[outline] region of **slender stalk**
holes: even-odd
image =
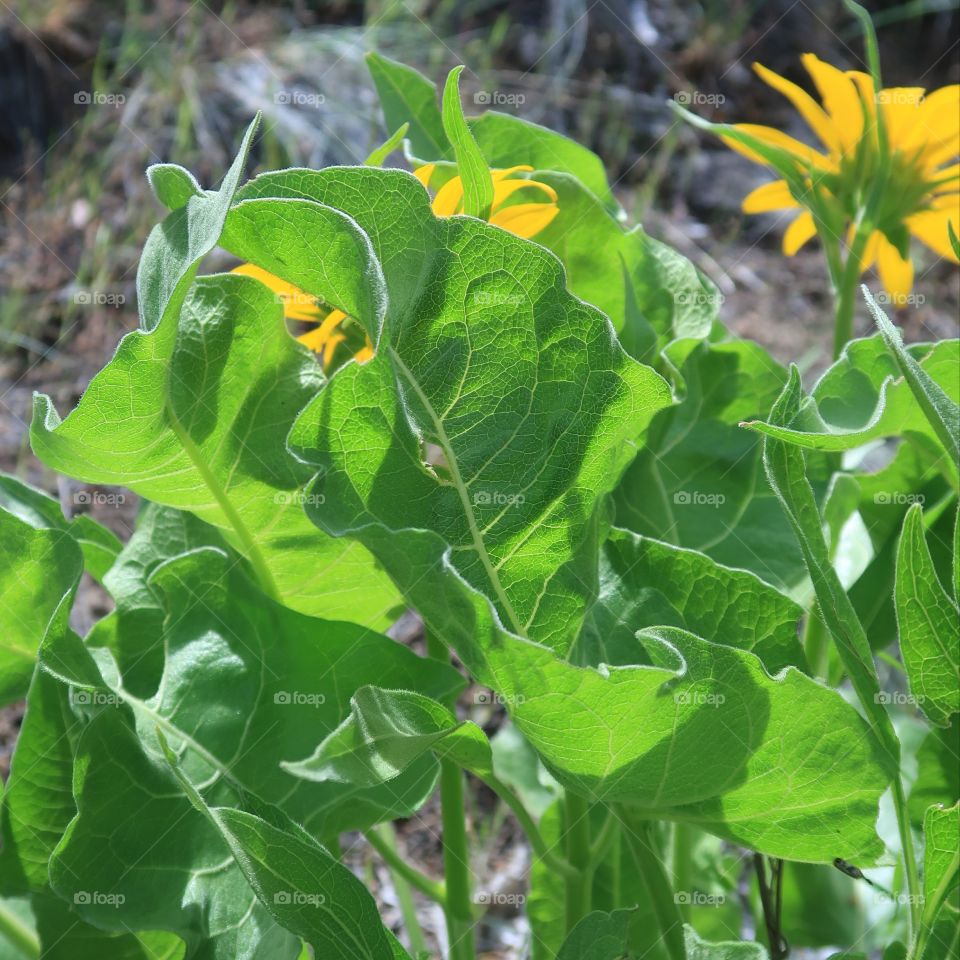
[[[853,336],[853,319],[864,252],[870,233],[861,222],[850,246],[836,292],[833,357],[837,359]]]
[[[892,791],[901,845],[902,856],[904,861],[909,899],[909,928],[908,943],[916,935],[921,923],[922,899],[922,892],[912,834],[912,830],[902,778],[899,774],[892,782]]]
[[[494,775],[480,777],[512,811],[524,832],[535,854],[550,870],[563,876],[575,876],[577,871],[565,860],[557,856],[547,843],[533,818],[523,805],[516,793]]]
[[[464,797],[464,776],[457,764],[450,759],[441,759],[440,788],[442,835],[446,896],[444,906],[449,943],[449,960],[475,960],[469,844],[467,839]],[[427,630],[426,639],[428,655],[434,659],[449,660],[449,652],[441,641]]]
[[[4,904],[0,903],[0,944],[5,940],[11,944],[18,953],[29,960],[40,958],[40,944],[36,935]]]
[[[393,882],[411,949],[414,955],[425,954],[429,951],[417,914],[412,892],[412,884],[406,879],[406,872],[388,863]],[[396,858],[396,836],[392,824],[385,823],[377,826],[371,832],[383,846],[378,849],[385,849]],[[439,888],[440,884],[431,884]]]
[[[803,631],[802,643],[809,667],[813,676],[826,679],[829,666],[829,634],[814,604],[808,611]]]
[[[589,805],[585,798],[567,791],[564,800],[564,831],[568,862],[575,872],[565,878],[566,927],[568,932],[590,911],[592,878],[591,859],[591,839]]]
[[[634,861],[660,928],[662,941],[671,960],[685,960],[686,956],[683,929],[683,920],[663,863],[657,851],[651,829],[652,824],[648,822],[637,826],[627,826],[626,837]]]
[[[443,848],[447,896],[445,909],[450,943],[450,960],[473,960],[475,954],[474,945],[470,866],[464,807],[463,773],[455,762],[444,758],[441,762],[441,793]]]
[[[691,891],[692,837],[689,825],[678,822],[673,827],[673,854],[672,859],[673,887],[675,891]],[[685,921],[689,920],[690,908],[689,899],[685,898],[678,906],[680,914]]]
[[[364,835],[368,842],[380,855],[393,874],[395,881],[399,877],[407,884],[442,906],[445,904],[446,896],[444,884],[431,879],[403,860],[396,849],[393,830],[390,824],[383,824],[381,829],[366,831]]]

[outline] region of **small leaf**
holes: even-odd
[[[176,210],[186,205],[192,197],[203,197],[203,191],[193,174],[180,165],[167,163],[157,163],[148,167],[146,172],[147,178],[159,201],[171,211]]]
[[[370,153],[364,162],[365,166],[382,166],[387,157],[401,144],[409,129],[409,123],[405,122],[379,147]]]
[[[629,928],[634,910],[622,909],[609,913],[595,911],[582,918],[570,932],[557,955],[557,960],[621,960],[626,956]]]
[[[449,709],[429,698],[411,692],[367,686],[359,689],[352,698],[350,716],[320,744],[311,756],[301,761],[284,763],[283,767],[294,776],[317,781],[331,780],[339,783],[373,786],[392,780],[427,752],[432,752],[441,758],[448,758],[482,778],[492,775],[492,759],[490,745],[484,732],[472,722],[460,722]]]
[[[805,473],[803,450],[771,435],[764,439],[764,464],[768,480],[779,498],[799,544],[816,594],[819,612],[836,643],[838,652],[876,736],[894,764],[898,762],[899,744],[887,713],[884,709],[872,653],[864,630],[832,564],[822,528],[822,523],[813,492]],[[790,378],[770,415],[770,424],[777,425],[792,422],[800,408],[802,394],[797,367],[791,367]]]
[[[708,942],[702,939],[690,925],[684,925],[684,935],[687,960],[768,960],[768,953],[764,946],[758,943],[742,941],[718,942]]]
[[[918,405],[955,464],[960,468],[960,407],[921,366],[905,348],[901,334],[879,307],[867,288],[863,287],[864,295],[886,345],[891,352]]]
[[[442,111],[443,125],[448,139],[453,146],[458,170],[463,188],[463,213],[488,221],[493,201],[493,182],[490,170],[471,133],[463,114],[459,90],[459,78],[464,68],[460,66],[453,69],[448,76],[444,89],[442,101]]]
[[[453,159],[453,152],[445,133],[434,84],[410,67],[384,57],[377,53],[371,52],[366,55],[367,64],[376,87],[389,129],[396,129],[405,123],[409,123],[409,136],[411,148],[416,156],[432,160]]]
[[[922,505],[916,504],[907,512],[897,556],[895,599],[901,653],[910,683],[910,690],[920,708],[932,722],[940,726],[948,726],[952,715],[960,711],[960,653],[957,642],[960,610],[941,585],[925,540]]]
[[[80,514],[67,521],[57,502],[40,491],[11,476],[0,475],[0,507],[17,516],[36,528],[46,527],[62,530],[69,533],[81,548],[86,570],[96,579],[101,581],[114,562],[121,548],[121,543],[115,534],[86,514]]]

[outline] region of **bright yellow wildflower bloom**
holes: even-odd
[[[559,212],[556,192],[548,185],[532,180],[512,178],[515,173],[533,171],[531,166],[516,166],[508,169],[491,171],[494,187],[494,195],[489,222],[524,238],[531,238],[545,228]],[[297,338],[301,343],[322,356],[324,370],[330,370],[337,347],[346,340],[342,324],[349,317],[340,309],[331,309],[325,315],[317,298],[257,266],[247,263],[235,268],[233,272],[253,277],[273,291],[283,305],[285,319],[313,323],[315,327]],[[462,180],[456,175],[440,188],[430,207],[437,216],[446,217],[460,212],[463,200]],[[537,190],[546,195],[547,201],[504,205],[515,192],[526,188]],[[418,169],[415,174],[427,188],[436,164],[428,164]],[[365,344],[353,358],[362,363],[373,356],[372,344],[367,336]]]
[[[873,214],[872,231],[863,250],[861,272],[876,264],[883,285],[895,302],[903,303],[912,288],[914,271],[908,248],[910,234],[942,256],[957,262],[948,238],[948,222],[960,233],[960,166],[955,162],[960,150],[960,85],[948,86],[929,93],[918,87],[876,89],[870,75],[857,71],[843,71],[808,53],[801,58],[820,96],[820,103],[797,85],[761,65],[753,65],[760,78],[791,101],[825,149],[817,150],[773,128],[752,124],[735,124],[734,128],[789,154],[830,193],[850,226],[850,237],[883,160],[889,159],[886,186]],[[803,207],[782,178],[753,190],[743,201],[743,211],[751,214]],[[806,209],[793,220],[783,236],[783,253],[792,257],[817,232],[813,216]],[[766,159],[743,144],[724,138],[727,145],[754,161],[768,166]],[[877,120],[878,107],[885,127],[887,157],[882,157]]]
[[[532,172],[533,166],[518,165],[507,169],[491,170],[494,192],[489,222],[521,237],[530,239],[547,227],[559,212],[556,191],[548,185],[538,181],[514,177],[517,173]],[[448,217],[462,212],[463,188],[460,176],[454,176],[439,189],[431,204],[432,211],[439,217]],[[507,200],[523,188],[538,191],[547,196],[547,201],[506,204]],[[437,164],[427,164],[415,170],[415,175],[425,187],[429,185]]]
[[[263,269],[247,262],[235,268],[233,272],[256,278],[273,292],[282,303],[285,319],[316,324],[315,328],[297,337],[300,342],[313,351],[322,355],[324,370],[330,368],[337,347],[347,339],[341,325],[348,315],[341,310],[332,309],[324,315],[318,299]],[[366,344],[355,355],[355,359],[361,363],[373,357],[372,345],[367,337]]]

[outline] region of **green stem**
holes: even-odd
[[[846,345],[853,337],[853,320],[863,256],[870,232],[860,223],[850,247],[836,291],[833,359],[838,358]]]
[[[687,824],[678,822],[674,824],[673,841],[673,857],[672,870],[674,882],[673,889],[677,891],[691,891],[692,840],[691,829]],[[686,899],[678,905],[680,914],[684,921],[688,921],[690,913],[690,902]]]
[[[396,835],[391,823],[377,825],[371,833],[382,845],[378,850],[384,858],[390,870],[399,905],[412,952],[415,956],[428,953],[428,947],[417,915],[412,893],[412,883],[408,881],[406,871],[400,868],[397,863],[403,864],[396,853]],[[440,885],[427,881],[440,892]],[[383,851],[387,851],[392,860],[388,860]],[[422,876],[414,871],[419,881]]]
[[[565,860],[557,856],[547,843],[533,818],[523,805],[516,793],[494,775],[490,774],[480,777],[512,811],[524,832],[536,856],[552,871],[566,877],[575,876],[577,871]]]
[[[818,612],[815,603],[808,610],[803,632],[802,643],[810,670],[813,676],[825,679],[827,675],[829,662],[829,634]]]
[[[380,855],[393,874],[396,883],[397,878],[402,878],[403,882],[416,889],[432,900],[443,906],[447,897],[443,883],[432,880],[402,859],[396,849],[393,830],[391,824],[382,824],[379,828],[363,833],[368,842]]]
[[[922,903],[922,894],[909,814],[901,776],[898,774],[893,780],[892,789],[905,872],[909,897],[909,933],[908,942],[913,939],[920,926]]]
[[[441,762],[440,793],[441,797],[443,848],[447,896],[446,901],[446,914],[450,944],[450,960],[473,960],[475,955],[473,937],[473,918],[470,867],[464,804],[463,773],[454,761],[445,758]]]
[[[656,850],[656,846],[652,831],[652,824],[648,823],[627,827],[626,835],[633,859],[654,911],[661,933],[662,941],[671,960],[686,960],[683,927],[683,920],[662,861]]]
[[[591,888],[592,882],[590,817],[588,800],[567,790],[564,800],[564,830],[568,862],[575,872],[565,878],[566,929],[568,933],[577,922],[589,913],[591,908]]]
[[[30,960],[40,957],[40,944],[36,934],[13,913],[6,904],[0,903],[0,942],[5,939],[21,954]]]
[[[442,758],[440,779],[441,818],[446,897],[444,908],[450,947],[449,960],[474,960],[475,954],[473,928],[474,924],[471,891],[470,855],[466,831],[466,814],[464,800],[464,777],[458,765],[452,760]],[[426,635],[427,653],[432,658],[449,662],[449,652],[440,639],[427,630]]]

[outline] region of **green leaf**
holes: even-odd
[[[610,211],[616,213],[620,208],[610,189],[602,162],[598,156],[577,142],[538,124],[496,111],[486,111],[481,116],[466,120],[489,168],[502,169],[522,165],[569,174],[577,179]],[[395,129],[404,122],[410,122],[409,140],[413,155],[423,161],[452,161],[455,154],[444,130],[436,87],[414,69],[371,52],[367,61],[378,92],[388,128]]]
[[[622,909],[609,913],[595,911],[582,918],[570,932],[557,955],[557,960],[622,960],[626,955],[629,928],[634,910]]]
[[[409,140],[414,154],[427,159],[453,159],[453,152],[445,133],[434,85],[413,68],[391,60],[371,51],[365,58],[376,87],[389,129],[396,129],[405,123],[409,123]]]
[[[925,538],[922,505],[916,504],[907,512],[897,556],[895,600],[901,654],[909,679],[911,692],[920,708],[931,721],[940,726],[948,726],[953,715],[960,711],[960,654],[957,643],[960,610],[940,583]]]
[[[382,166],[387,157],[400,145],[407,133],[409,128],[409,123],[404,123],[378,148],[371,152],[364,162],[364,165],[371,166]]]
[[[580,144],[550,129],[517,117],[491,110],[474,119],[468,120],[472,132],[489,166],[498,170],[524,163],[541,171],[549,170],[570,175],[580,181],[610,212],[617,214],[620,208],[610,188],[602,161],[596,154]]]
[[[760,943],[744,942],[720,942],[710,943],[702,940],[691,926],[685,924],[684,935],[687,960],[767,960],[768,956],[767,950]]]
[[[194,175],[180,165],[168,163],[157,163],[148,167],[146,173],[147,178],[158,200],[171,211],[176,210],[186,205],[192,197],[203,197],[204,193]]]
[[[27,693],[41,639],[52,626],[68,616],[74,592],[83,571],[83,556],[71,534],[62,529],[35,526],[0,507],[0,615],[4,628],[0,640],[0,705],[19,699]]]
[[[960,407],[926,371],[906,349],[900,332],[890,321],[876,303],[867,288],[863,287],[864,295],[886,345],[893,355],[902,375],[929,424],[956,466],[960,469]]]
[[[882,337],[878,336],[849,342],[841,356],[816,384],[810,397],[799,403],[789,419],[781,423],[752,420],[744,425],[754,430],[806,448],[827,451],[848,450],[878,438],[899,436],[931,438],[939,447],[942,441],[928,419]],[[960,356],[960,340],[945,340],[932,345],[911,345],[906,352],[918,364],[926,382],[930,381],[954,403],[960,394],[956,371]],[[941,469],[949,475],[956,474],[955,463],[946,452],[942,453]]]
[[[703,552],[724,566],[749,570],[776,587],[793,592],[805,584],[806,572],[798,546],[775,497],[763,478],[761,439],[738,427],[740,422],[767,413],[786,382],[786,371],[759,346],[744,340],[713,343],[685,340],[670,344],[663,356],[674,372],[679,403],[660,412],[616,491],[617,524],[640,534]],[[813,463],[818,491],[826,485],[826,465]]]
[[[871,650],[864,630],[833,566],[823,533],[821,517],[809,482],[806,476],[803,450],[770,434],[764,441],[764,464],[768,480],[779,498],[799,544],[815,591],[819,612],[834,639],[839,655],[855,689],[875,735],[894,765],[898,764],[899,744],[884,706]],[[790,378],[770,415],[770,424],[777,425],[792,422],[800,408],[802,392],[797,367],[791,367]]]
[[[371,787],[392,780],[427,753],[432,752],[439,758],[448,758],[482,778],[492,775],[492,755],[487,737],[477,725],[471,722],[460,722],[448,708],[427,697],[407,691],[367,686],[359,689],[351,698],[351,713],[338,728],[330,733],[309,758],[294,762],[285,762],[282,767],[294,776],[320,782],[327,781]]]
[[[755,652],[771,674],[788,665],[805,667],[805,658],[797,637],[797,625],[803,613],[802,608],[751,573],[721,566],[703,554],[615,529],[603,547],[600,564],[600,592],[587,617],[571,659],[582,664],[636,664],[646,661],[636,631],[660,625],[681,627],[707,640]]]
[[[169,930],[212,957],[233,958],[254,947],[270,957],[298,956],[299,942],[271,925],[260,906],[249,913],[252,897],[238,867],[223,868],[225,848],[204,818],[195,814],[161,758],[157,728],[180,754],[180,769],[217,804],[235,807],[249,792],[280,805],[315,835],[327,837],[415,811],[432,792],[437,777],[432,761],[415,765],[386,789],[312,783],[290,778],[278,768],[281,760],[300,758],[342,721],[356,688],[375,679],[440,697],[454,695],[463,682],[450,666],[420,658],[395,642],[352,624],[320,621],[272,603],[248,582],[241,567],[220,551],[204,547],[159,565],[150,578],[167,614],[163,644],[167,660],[158,693],[144,701],[126,690],[109,650],[87,648],[71,634],[49,640],[43,651],[44,669],[71,686],[75,708],[91,716],[75,747],[74,796],[77,814],[50,860],[52,886],[66,900],[97,890],[105,895],[76,906],[83,920],[111,930]],[[105,834],[115,839],[108,852],[102,849]]]
[[[917,777],[911,789],[908,802],[911,820],[918,828],[922,827],[923,820],[927,810],[932,805],[951,806],[960,799],[960,765],[958,761],[957,744],[960,740],[960,719],[955,714],[948,729],[935,727],[927,734],[917,751]]]
[[[137,295],[142,331],[149,333],[159,326],[165,318],[178,316],[201,259],[215,247],[221,234],[226,216],[240,181],[252,140],[260,120],[259,113],[248,127],[237,155],[218,191],[192,192],[183,205],[178,205],[163,223],[154,227],[145,244],[137,275]],[[182,175],[172,174],[168,165],[156,179],[158,194],[162,201],[179,204],[196,183],[186,183]]]
[[[458,170],[463,187],[463,213],[484,220],[488,220],[493,201],[493,182],[491,173],[467,125],[462,109],[459,90],[459,77],[464,68],[460,66],[453,69],[448,76],[444,89],[442,101],[442,119],[447,138],[453,147]]]
[[[374,899],[352,872],[342,865],[304,830],[279,812],[248,799],[257,812],[208,804],[179,767],[176,755],[161,738],[167,761],[194,807],[202,813],[221,837],[258,898],[276,922],[309,942],[317,956],[337,956],[349,960],[410,960],[408,956],[381,924]]]
[[[87,481],[121,484],[154,501],[189,511],[218,528],[254,568],[264,588],[298,610],[335,617],[361,616],[371,626],[385,626],[396,592],[363,549],[320,536],[302,513],[303,489],[312,471],[291,458],[284,446],[285,433],[299,410],[318,391],[324,380],[313,357],[286,334],[279,305],[266,287],[251,278],[230,274],[198,279],[184,304],[180,321],[171,314],[150,334],[139,330],[124,337],[112,361],[94,378],[75,410],[62,423],[47,396],[36,396],[31,436],[34,451],[48,466]]]
[[[954,955],[958,933],[956,910],[948,902],[960,883],[960,846],[957,839],[960,834],[960,802],[949,808],[935,806],[928,809],[924,819],[924,836],[925,840],[923,890],[924,901],[920,927],[917,936],[917,948],[911,955],[923,958],[945,958]]]
[[[329,471],[325,482],[312,491],[316,507],[325,506],[323,527],[335,535],[362,522],[442,529],[454,549],[461,574],[496,598],[501,614],[512,629],[537,635],[560,649],[569,646],[590,595],[604,496],[633,453],[627,442],[639,437],[654,411],[669,401],[665,384],[653,371],[632,361],[619,346],[605,317],[564,290],[559,263],[541,247],[469,218],[437,219],[430,213],[425,192],[413,178],[395,171],[342,169],[256,181],[261,193],[281,183],[345,211],[367,233],[377,257],[386,290],[370,297],[391,304],[377,356],[367,364],[344,367],[303,414],[290,438],[295,454]],[[367,480],[359,488],[330,461],[342,453]],[[442,467],[423,463],[423,451],[431,445],[441,451]],[[504,329],[501,303],[511,301],[511,325]],[[357,395],[364,396],[364,416],[357,416]],[[385,485],[375,481],[383,473],[396,475]],[[422,342],[437,342],[437,350],[423,351]],[[284,278],[304,286],[291,269]],[[333,253],[326,268],[336,271]],[[407,267],[411,250],[417,267]]]
[[[548,167],[530,174],[531,179],[550,185],[557,193],[558,216],[535,236],[536,242],[553,251],[564,262],[569,290],[607,313],[632,356],[645,360],[654,358],[656,350],[641,351],[647,329],[653,331],[657,350],[675,338],[706,338],[715,324],[722,298],[711,282],[702,276],[687,258],[646,234],[639,226],[628,229],[572,174],[554,172]],[[630,304],[635,305],[636,314],[630,315]]]
[[[11,476],[0,475],[0,507],[37,528],[52,528],[68,532],[82,549],[86,571],[100,581],[114,563],[122,545],[116,535],[89,516],[81,514],[69,520],[65,518],[59,504],[42,492]]]

